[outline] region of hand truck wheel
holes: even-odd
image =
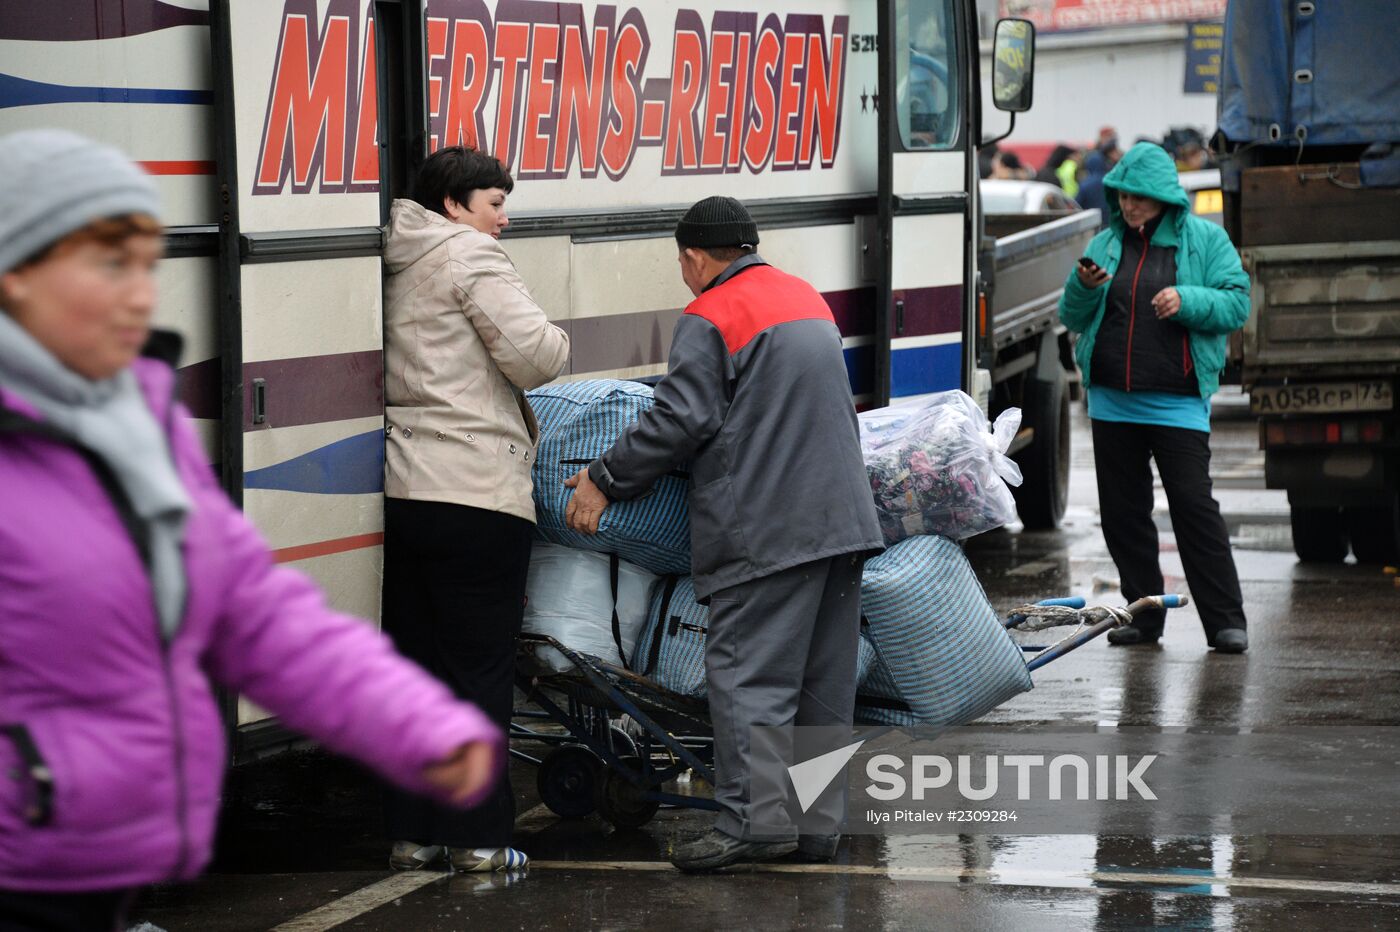
[[[618,829],[639,829],[651,821],[659,809],[659,801],[644,798],[642,789],[630,782],[621,772],[605,767],[600,770],[595,790],[595,804],[599,815]],[[637,773],[642,772],[642,761],[639,757],[630,756],[621,758],[628,770]]]
[[[595,799],[602,763],[592,750],[582,745],[562,745],[550,751],[542,760],[537,771],[537,789],[541,800],[548,809],[563,818],[581,818],[595,811]]]

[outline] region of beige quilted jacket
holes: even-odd
[[[385,283],[386,496],[455,503],[535,520],[531,476],[539,429],[523,392],[547,383],[562,373],[568,358],[569,336],[546,320],[498,240],[471,227],[454,223],[410,200],[397,200],[392,204],[385,254],[389,274]]]

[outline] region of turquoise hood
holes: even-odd
[[[1178,218],[1183,213],[1189,214],[1190,200],[1178,180],[1178,173],[1172,157],[1160,146],[1149,143],[1138,143],[1123,157],[1104,179],[1105,196],[1110,214],[1110,224],[1123,222],[1118,199],[1119,191],[1155,199],[1178,209]]]
[[[1189,331],[1191,352],[1202,397],[1208,397],[1218,389],[1228,334],[1242,327],[1250,310],[1250,283],[1235,248],[1223,228],[1191,214],[1189,197],[1178,182],[1175,163],[1162,147],[1148,142],[1135,145],[1103,179],[1110,223],[1090,244],[1084,253],[1112,276],[1116,273],[1122,253],[1122,241],[1126,228],[1118,201],[1120,191],[1153,198],[1167,204],[1167,215],[1152,237],[1152,246],[1177,248],[1176,288],[1182,300],[1176,321]],[[1090,365],[1095,339],[1106,308],[1108,285],[1093,289],[1083,286],[1071,268],[1059,303],[1060,319],[1068,329],[1080,335],[1074,351],[1086,386],[1093,386]]]

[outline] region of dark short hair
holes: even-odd
[[[471,192],[477,189],[501,188],[508,193],[513,189],[513,179],[502,163],[494,157],[475,149],[461,146],[444,147],[429,156],[421,165],[416,175],[411,198],[427,209],[444,215],[444,199],[449,196],[464,207],[468,205]]]

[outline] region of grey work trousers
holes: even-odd
[[[719,591],[713,594],[705,659],[714,740],[716,776],[715,798],[721,809],[715,827],[734,837],[754,841],[783,841],[797,838],[798,828],[789,815],[791,787],[784,769],[776,764],[773,755],[791,754],[791,739],[773,738],[773,732],[790,731],[792,726],[841,726],[849,736],[853,713],[860,618],[860,584],[864,555],[845,554],[804,564]],[[836,834],[845,818],[845,793],[828,793],[802,817],[802,833]],[[766,747],[759,764],[764,768],[755,780],[754,726],[776,726],[760,730],[766,745],[786,739],[789,749]]]

